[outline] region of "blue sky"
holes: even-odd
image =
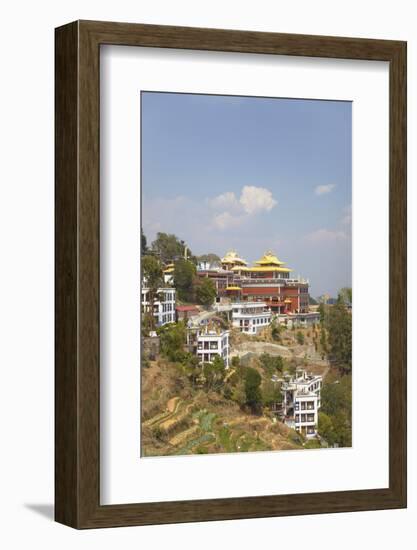
[[[342,286],[351,286],[351,102],[220,96],[143,92],[142,97],[142,224],[149,243],[158,231],[173,233],[188,243],[194,254],[213,252],[221,256],[232,247],[250,263],[256,260],[270,248],[297,274],[309,279],[313,297],[328,291],[333,296]]]

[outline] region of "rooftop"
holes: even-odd
[[[274,272],[272,271],[280,272],[284,272],[288,273],[294,270],[292,270],[292,269],[279,266],[270,264],[272,265],[258,265],[254,267],[248,268],[247,271],[254,272]]]
[[[271,251],[267,251],[260,260],[256,261],[255,264],[261,266],[271,266],[273,265],[278,267],[285,264],[283,263],[285,262],[280,261],[276,255]]]
[[[200,333],[198,337],[199,338],[215,337],[216,338],[222,337],[227,334],[229,334],[229,330],[221,330],[207,329],[207,330]]]
[[[226,253],[226,254],[221,260],[222,263],[229,264],[236,264],[247,265],[247,261],[243,259],[238,256],[236,251],[235,250],[231,250]]]
[[[235,302],[231,305],[235,308],[243,307],[246,308],[251,308],[256,307],[260,308],[262,307],[266,307],[267,304],[264,302],[252,302],[247,301],[243,302]]]
[[[194,305],[180,305],[175,307],[175,309],[180,312],[195,311],[199,311],[198,307]]]

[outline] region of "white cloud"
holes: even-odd
[[[225,212],[218,214],[213,217],[213,223],[216,228],[222,230],[233,227],[239,226],[245,220],[244,216],[235,216],[226,211]]]
[[[314,191],[316,195],[320,196],[321,195],[330,193],[335,187],[335,184],[329,184],[325,185],[320,185],[316,186]]]
[[[341,224],[344,225],[350,225],[352,220],[352,209],[351,204],[343,209],[344,215],[342,219],[341,220]]]
[[[209,213],[206,205],[183,196],[177,196],[172,198],[156,198],[148,199],[144,196],[142,206],[142,225],[149,244],[153,241],[158,231],[175,234],[180,238],[187,240],[195,229],[195,220],[199,220],[202,225],[209,225]]]
[[[271,192],[267,188],[252,186],[244,186],[241,193],[239,201],[244,210],[247,214],[254,214],[265,210],[269,211],[278,203],[273,197]]]
[[[217,212],[213,217],[212,221],[214,226],[218,229],[224,229],[240,225],[251,217],[263,211],[270,211],[278,202],[273,198],[272,192],[265,188],[253,186],[244,186],[238,199],[234,192],[226,192],[215,197],[207,199],[207,203]]]
[[[207,201],[211,207],[218,210],[227,209],[231,209],[235,210],[240,208],[240,204],[233,192],[226,192],[211,199],[207,199]]]
[[[322,228],[312,232],[307,235],[306,238],[309,242],[313,243],[332,242],[339,241],[343,241],[347,239],[346,233],[343,231],[333,231],[326,229]]]

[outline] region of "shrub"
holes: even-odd
[[[299,345],[303,345],[305,341],[305,339],[303,333],[300,331],[298,331],[296,335],[296,338]]]
[[[305,449],[314,449],[321,448],[321,445],[319,440],[315,439],[311,439],[307,441],[304,446]]]
[[[259,414],[262,406],[262,396],[260,388],[261,383],[262,379],[258,371],[250,367],[247,367],[245,375],[245,393],[246,403],[254,414]]]
[[[183,362],[185,356],[184,353],[184,346],[186,339],[186,330],[183,322],[174,323],[165,325],[158,330],[160,338],[160,345],[161,353],[173,362]]]
[[[272,356],[267,353],[262,353],[259,358],[262,367],[269,378],[270,378],[275,374],[282,373],[284,366],[284,362],[281,356]]]
[[[208,306],[212,305],[215,299],[216,295],[216,289],[212,280],[208,278],[204,278],[201,283],[196,286],[196,298],[199,302],[199,303],[203,305]]]

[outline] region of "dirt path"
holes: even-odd
[[[236,344],[234,347],[231,356],[237,356],[241,357],[246,354],[251,353],[259,354],[266,353],[273,356],[281,356],[285,358],[291,358],[293,355],[292,351],[287,347],[277,344],[270,343],[266,342],[254,342],[247,341]]]

